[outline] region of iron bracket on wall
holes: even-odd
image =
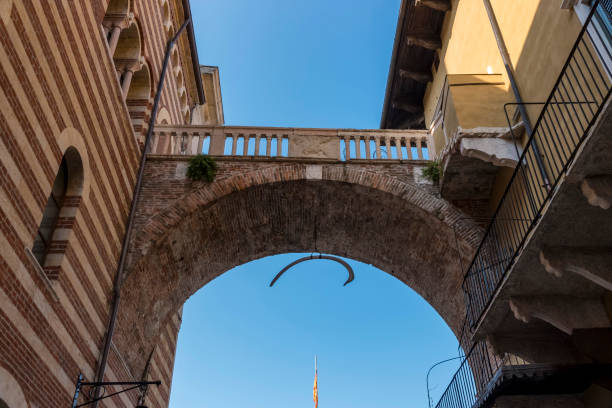
[[[71,408],[77,408],[96,403],[101,400],[129,391],[139,388],[141,393],[145,393],[149,385],[161,385],[161,381],[143,381],[121,382],[89,382],[83,381],[83,375],[79,374],[77,381],[72,403]],[[99,388],[103,388],[106,386],[129,386],[129,387],[113,393],[99,397],[95,397],[90,401],[78,404],[78,399],[80,392],[83,387],[93,387],[93,390],[98,390]],[[139,405],[135,408],[147,408],[143,405]],[[97,394],[97,391],[93,392]]]

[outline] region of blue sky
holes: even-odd
[[[457,355],[457,343],[449,328],[431,307],[409,287],[387,274],[371,266],[352,261],[356,280],[345,288],[346,272],[339,264],[327,261],[311,261],[297,266],[285,274],[272,289],[267,285],[280,269],[301,255],[287,254],[251,262],[229,271],[205,286],[186,302],[178,344],[170,407],[273,408],[312,408],[313,354],[319,355],[319,408],[423,408],[427,406],[425,380],[427,369],[435,362]],[[219,65],[226,125],[369,128],[378,128],[383,101],[400,0],[284,0],[191,0],[199,57],[202,64]],[[431,376],[434,404],[458,364],[450,363],[435,369]]]
[[[400,0],[257,0],[191,0],[199,59],[202,64],[219,66],[226,123],[230,125],[379,128],[382,107]]]
[[[271,288],[267,285],[281,268],[303,255],[285,254],[251,262],[231,270],[208,284],[186,302],[183,313],[183,324],[179,337],[170,407],[283,408],[309,408],[313,406],[312,393],[315,353],[319,361],[319,408],[396,408],[427,408],[425,380],[427,369],[435,362],[457,355],[457,341],[439,315],[415,292],[397,279],[369,265],[349,260],[355,271],[355,280],[346,287],[342,286],[347,277],[346,269],[334,262],[319,260],[302,263],[289,270]],[[447,384],[457,363],[450,363],[434,370],[430,379],[434,404]]]

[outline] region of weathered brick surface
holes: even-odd
[[[114,279],[141,152],[137,144],[130,119],[141,121],[135,131],[145,131],[152,97],[136,101],[136,107],[148,106],[130,117],[130,107],[126,107],[117,79],[117,73],[101,27],[109,0],[82,1],[0,0],[0,203],[0,383],[16,383],[26,400],[9,405],[45,408],[69,405],[78,372],[91,381],[96,369],[108,321]],[[64,197],[61,216],[56,225],[57,236],[49,243],[53,262],[40,267],[29,253],[63,154],[69,146],[77,149],[84,164],[83,177],[87,190]],[[168,37],[168,29],[162,25],[163,11],[160,1],[129,0],[130,8],[141,28],[143,57],[151,69],[151,90],[155,90]],[[168,75],[161,102],[176,123],[183,123],[182,105],[179,99],[176,75]],[[122,356],[112,349],[106,374],[106,380],[132,380],[141,374],[131,372],[122,361]],[[149,391],[148,407],[167,406],[170,381],[167,372],[162,375],[154,368],[154,375],[164,376],[164,386]],[[166,347],[163,352],[156,352],[154,367],[172,367],[175,350]],[[112,398],[102,407],[134,407],[137,398],[132,394]],[[179,63],[184,71],[193,67],[184,35],[181,40]],[[182,2],[170,0],[170,13],[177,21],[183,18]],[[197,102],[192,74],[187,85],[187,102],[191,107]],[[179,328],[176,324],[166,337],[174,339]]]
[[[115,341],[131,367],[138,371],[154,345],[158,343],[159,333],[188,297],[213,278],[233,267],[265,256],[282,253],[319,251],[347,257],[372,264],[404,281],[432,304],[457,334],[464,317],[463,295],[460,288],[462,277],[460,263],[466,264],[479,238],[480,229],[452,205],[437,197],[436,187],[419,181],[419,163],[386,163],[374,164],[289,160],[220,159],[218,176],[213,183],[193,182],[186,178],[186,157],[153,157],[148,160],[131,248],[128,275],[122,290],[123,301]],[[307,174],[321,175],[309,180]]]

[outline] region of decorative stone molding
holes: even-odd
[[[464,138],[461,139],[459,149],[462,156],[476,158],[486,162],[489,162],[498,167],[508,167],[513,168],[517,165],[519,158],[517,154],[517,150],[513,142],[499,138]]]
[[[605,210],[609,209],[612,205],[612,176],[598,176],[596,177],[588,177],[583,180],[581,184],[581,190],[589,204],[600,207]]]
[[[592,298],[582,298],[566,296],[521,296],[519,297],[512,297],[509,301],[510,308],[515,318],[526,323],[531,322],[532,318],[537,318],[546,322],[569,335],[576,329],[606,328],[610,326],[610,321],[607,315],[604,305],[600,299]]]
[[[544,248],[540,251],[539,258],[542,265],[547,272],[557,277],[562,277],[564,272],[571,272],[577,274],[606,289],[612,291],[612,270],[610,266],[612,263],[612,248],[581,248],[558,247],[554,248]]]
[[[513,135],[521,135],[524,131],[524,126],[522,122],[512,126],[512,130],[504,127],[480,127],[468,129],[464,129],[459,126],[449,142],[440,153],[440,158],[442,162],[451,154],[461,153],[461,140],[465,138],[478,139],[499,139],[508,141],[512,141]],[[519,146],[519,154],[523,153],[522,150]]]
[[[572,345],[569,341],[569,336],[553,328],[548,329],[524,331],[495,332],[486,336],[486,340],[490,346],[491,350],[498,356],[502,356],[510,354],[515,357],[521,359],[526,363],[565,363],[582,362],[583,358],[575,351]]]

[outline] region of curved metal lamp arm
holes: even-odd
[[[282,274],[292,267],[302,262],[303,262],[315,259],[325,259],[337,262],[344,266],[347,270],[349,275],[347,280],[343,286],[345,286],[349,283],[354,280],[354,274],[353,270],[349,264],[340,258],[333,256],[327,255],[323,255],[319,254],[318,256],[312,255],[305,257],[299,259],[291,263],[281,270],[274,278],[269,285],[271,288],[278,279],[279,279]]]
[[[466,358],[464,357],[466,356],[462,355],[460,356],[446,359],[438,362],[432,365],[429,369],[426,376],[426,380],[427,394],[428,404],[429,408],[431,408],[431,401],[429,383],[429,376],[432,369],[441,364],[454,360]]]

